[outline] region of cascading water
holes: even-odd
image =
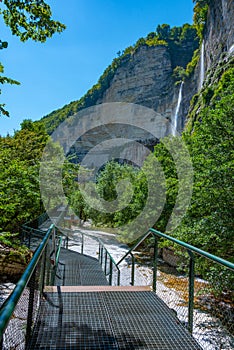
[[[180,87],[179,92],[178,99],[176,109],[174,120],[174,123],[172,132],[173,136],[176,136],[178,122],[178,118],[181,104],[182,98],[183,83],[184,84],[182,81]]]
[[[205,70],[204,69],[204,39],[201,46],[200,66],[200,75],[199,86],[199,90],[201,89],[204,81]]]
[[[228,53],[230,54],[234,53],[234,44],[229,48]]]

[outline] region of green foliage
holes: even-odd
[[[127,204],[122,210],[111,212],[107,212],[103,209],[101,201],[97,201],[95,196],[91,197],[91,205],[88,205],[82,196],[79,190],[72,193],[71,200],[71,205],[78,215],[88,217],[93,220],[94,225],[97,225],[113,227],[118,227],[123,225],[130,221],[140,213],[144,204],[147,192],[147,188],[145,184],[145,179],[142,175],[139,170],[129,165],[122,165],[116,162],[112,161],[107,163],[104,169],[98,174],[95,185],[98,196],[105,201],[110,203],[110,209],[111,207],[111,202],[116,200],[118,197],[117,184],[120,191],[122,184],[121,202],[118,202],[121,207],[126,200]],[[128,204],[129,194],[129,187],[125,188],[124,180],[130,181],[133,190],[132,197]]]
[[[194,70],[198,63],[200,58],[200,53],[199,49],[198,49],[194,51],[192,59],[188,64],[186,68],[186,73],[187,77],[190,77],[194,71]]]
[[[191,204],[188,212],[181,225],[175,233],[177,237],[212,253],[223,257],[232,260],[234,251],[233,245],[231,244],[233,235],[232,217],[233,199],[233,177],[234,173],[233,158],[234,154],[233,149],[234,125],[233,115],[234,107],[234,69],[232,68],[223,74],[218,84],[208,88],[202,93],[203,101],[203,108],[201,108],[196,120],[193,125],[192,133],[184,132],[183,137],[189,147],[194,169],[194,189]]]
[[[35,126],[31,121],[23,122],[23,129],[15,133],[14,137],[0,137],[0,165],[1,169],[0,178],[0,228],[5,231],[10,231],[12,232],[19,231],[21,225],[31,217],[37,216],[42,211],[41,204],[38,175],[39,164],[43,149],[47,140],[48,136],[42,127]]]
[[[210,282],[211,289],[215,296],[217,297],[221,296],[225,293],[229,293],[233,290],[234,280],[234,276],[233,271],[230,270],[222,266],[207,261],[206,259],[205,263],[203,258],[203,261],[199,262],[200,269],[201,268],[204,272],[203,277],[209,282]],[[234,300],[234,296],[232,292],[230,296],[232,299],[232,303]]]
[[[166,227],[173,210],[176,200],[178,193],[178,180],[177,173],[174,161],[169,151],[174,141],[175,140],[170,137],[164,139],[164,141],[155,146],[154,154],[155,156],[162,166],[166,181],[166,202],[163,209],[162,213],[159,219],[155,225],[155,228],[162,232],[166,231]]]
[[[12,0],[4,0],[3,3],[5,7],[3,10],[0,10],[0,15],[2,15],[5,23],[10,29],[13,35],[17,36],[24,42],[30,39],[35,41],[44,42],[56,32],[61,33],[65,29],[65,25],[57,21],[52,20],[52,14],[50,6],[43,0],[22,0],[18,1]],[[2,76],[0,76],[0,83],[2,84],[7,83],[20,85],[18,81]],[[0,104],[0,115],[9,116],[9,112],[5,109],[5,104]],[[0,49],[4,49],[8,47],[8,42],[0,40]],[[3,73],[4,69],[3,65],[0,62],[0,73]]]
[[[60,33],[65,29],[65,25],[57,21],[51,19],[52,14],[50,6],[42,0],[34,1],[36,0],[24,0],[18,1],[8,0],[4,0],[3,2],[6,8],[1,13],[6,25],[10,27],[12,34],[18,36],[21,41],[25,41],[29,39],[36,41],[45,42],[47,38],[52,36],[56,32]]]
[[[13,84],[19,85],[20,83],[17,81],[9,78],[5,76],[0,75],[0,84],[6,84],[4,83]],[[0,104],[0,116],[1,114],[9,117],[9,113],[5,108],[5,104]],[[4,73],[4,68],[2,64],[0,62],[0,73]],[[1,48],[0,46],[0,49],[5,48],[3,45]],[[0,96],[1,94],[1,88],[0,90]]]
[[[29,251],[27,247],[21,244],[20,245],[20,241],[18,238],[19,234],[13,234],[9,232],[0,232],[0,244],[2,244],[12,249],[17,252],[17,255],[21,257],[22,261],[26,263],[26,255],[27,255]]]
[[[175,81],[176,82],[178,83],[184,80],[187,76],[185,69],[183,67],[177,66],[173,71],[173,77]]]
[[[195,2],[194,10],[194,14],[193,18],[198,34],[201,39],[203,38],[203,33],[205,26],[205,22],[206,24],[208,10],[210,2],[210,0],[193,0],[194,4]]]

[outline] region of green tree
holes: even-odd
[[[3,0],[3,9],[0,9],[0,12],[6,25],[11,29],[12,34],[18,36],[23,43],[29,39],[31,39],[35,41],[44,42],[55,33],[61,33],[65,29],[65,25],[52,19],[52,12],[50,6],[43,0],[22,0],[18,1],[12,0]],[[0,83],[2,84],[6,83],[15,84],[20,84],[17,81],[0,75]],[[0,114],[9,116],[9,112],[5,108],[5,104],[0,104]],[[0,49],[5,49],[9,44],[5,41],[0,41]],[[0,62],[0,73],[4,73],[4,67]]]
[[[158,25],[156,29],[156,32],[158,36],[159,40],[163,40],[167,41],[170,37],[171,31],[170,25],[166,24],[161,24],[163,25]]]
[[[22,123],[23,127],[22,130],[16,132],[14,136],[0,137],[0,165],[1,169],[0,178],[0,229],[4,231],[17,232],[22,224],[30,218],[34,217],[40,214],[42,210],[42,206],[39,187],[39,165],[43,149],[47,141],[48,136],[43,128],[39,127],[28,120]]]
[[[194,11],[194,15],[193,17],[194,23],[196,27],[200,38],[204,37],[203,36],[203,32],[205,24],[207,19],[207,15],[210,2],[210,0],[193,0],[194,4],[195,2]]]

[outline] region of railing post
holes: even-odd
[[[188,329],[191,334],[193,331],[193,320],[194,302],[194,289],[195,271],[195,259],[194,255],[192,251],[188,250],[188,253],[190,257],[189,268],[189,296],[188,315]]]
[[[107,273],[107,251],[105,248],[105,268],[104,266],[105,276]]]
[[[101,248],[100,243],[99,241],[99,245],[98,258],[100,264],[101,256]]]
[[[29,282],[29,292],[28,311],[27,319],[26,336],[26,348],[30,340],[32,328],[33,320],[33,315],[34,301],[34,297],[36,278],[36,268],[33,273]]]
[[[85,234],[81,233],[81,253],[83,256],[84,248],[84,235]]]
[[[100,263],[102,267],[103,259],[103,246],[101,246],[101,252],[100,256],[101,254],[100,259]]]
[[[158,238],[155,234],[154,236],[154,253],[153,270],[153,291],[156,292],[157,278],[157,273],[158,257]]]
[[[120,286],[120,271],[118,267],[117,280],[117,285]]]
[[[51,257],[53,260],[55,265],[56,253],[57,248],[56,245],[56,229],[57,228],[53,227],[52,236],[52,249],[53,255]]]
[[[110,260],[110,268],[109,281],[109,285],[112,285],[112,276],[113,264],[111,258]]]
[[[131,276],[131,280],[130,284],[133,286],[134,286],[135,274],[135,258],[133,254],[131,252],[130,254],[132,259],[132,263]]]
[[[42,280],[41,285],[41,291],[43,292],[45,284],[46,269],[46,265],[47,261],[46,262],[47,254],[47,244],[43,253],[43,260],[42,258],[43,263],[43,267],[41,279]]]

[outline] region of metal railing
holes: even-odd
[[[122,262],[126,263],[128,255],[131,257],[130,284],[134,286],[139,267],[145,265],[136,258],[136,248],[147,241],[150,236],[151,255],[151,267],[147,267],[151,275],[150,281],[153,290],[177,315],[178,320],[190,331],[204,350],[230,350],[234,348],[234,312],[231,287],[228,284],[232,278],[234,282],[234,264],[179,240],[151,228],[141,237],[132,248],[128,250],[120,260],[116,262],[101,239],[81,231],[72,231],[68,229],[61,228],[60,232],[63,232],[63,237],[59,240],[59,247],[63,244],[67,249],[73,246],[79,246],[79,253],[93,256],[98,255],[98,259],[108,280],[110,285],[115,284],[120,285],[120,266]],[[94,240],[97,244],[94,251],[90,253],[88,244],[90,239]],[[164,257],[164,251],[169,251],[170,260],[174,260],[167,264],[168,258]],[[55,265],[58,264],[59,248],[54,259]],[[218,295],[215,291],[219,283],[221,290]],[[161,242],[166,243],[167,248],[161,248]],[[149,251],[147,246],[146,255]],[[152,246],[152,237],[153,239],[153,249]],[[141,247],[142,252],[145,250]]]
[[[54,251],[55,243],[53,239],[55,235],[54,225],[51,225],[35,252],[32,258],[22,276],[16,285],[13,291],[0,308],[0,348],[5,350],[12,349],[25,349],[29,341],[39,307],[44,285],[50,285],[53,283],[53,279],[58,261],[60,247]],[[51,259],[52,255],[56,258],[53,260]]]
[[[166,302],[171,309],[176,313],[178,318],[184,325],[195,337],[201,345],[203,349],[215,350],[221,349],[230,350],[234,348],[234,300],[233,285],[230,281],[234,282],[234,264],[221,258],[151,228],[135,244],[117,263],[117,267],[130,255],[132,259],[130,284],[135,285],[136,260],[133,252],[150,236],[154,238],[152,253],[153,257],[152,265],[152,277],[151,279],[153,291]],[[160,246],[159,242],[169,242],[172,247],[169,251],[171,255],[169,256],[172,261],[167,265],[163,259],[163,250]],[[196,270],[196,264],[199,265],[199,270]],[[218,283],[220,283],[219,290],[217,293]],[[149,246],[145,250],[149,253]],[[150,245],[152,248],[152,238]],[[178,251],[178,255],[174,252]]]
[[[63,235],[64,239],[63,244],[66,249],[76,246],[80,247],[80,252],[83,256],[85,248],[85,238],[95,241],[97,244],[96,249],[91,254],[91,255],[95,256],[95,251],[98,256],[98,260],[105,274],[108,279],[109,285],[112,285],[114,273],[115,271],[116,277],[116,281],[117,285],[120,285],[120,270],[115,260],[101,239],[92,235],[85,233],[81,231],[72,231],[69,229],[60,228],[61,235]],[[74,236],[74,233],[79,235],[80,239]],[[67,232],[68,234],[63,233]]]
[[[112,285],[113,277],[113,268],[117,269],[116,270],[117,276],[117,285],[120,285],[120,270],[117,263],[116,262],[108,250],[105,245],[100,238],[97,238],[97,240],[99,244],[99,252],[98,250],[99,261],[103,269],[106,276],[109,275],[109,285]],[[108,269],[109,267],[109,271]]]

